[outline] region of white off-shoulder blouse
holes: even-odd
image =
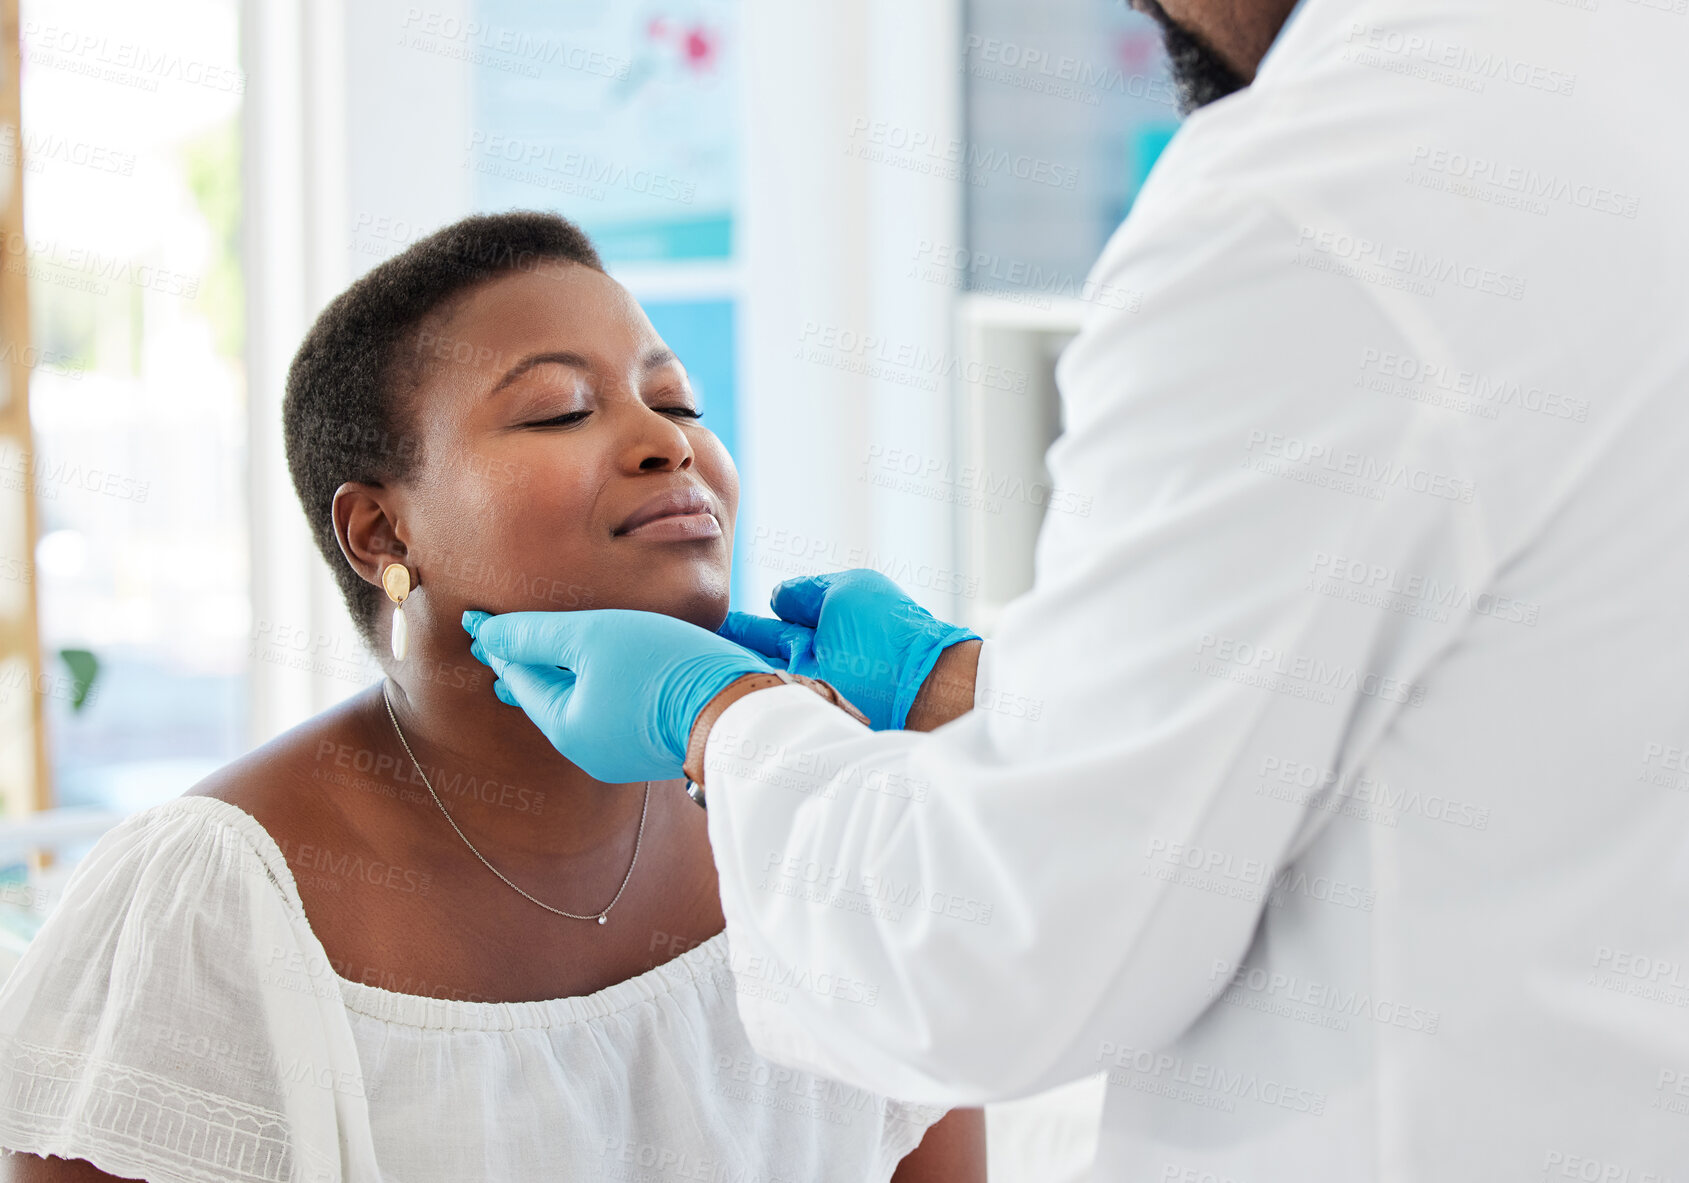
[[[402,1183],[569,1180],[753,1183],[885,1180],[944,1110],[892,1100],[766,1061],[753,1050],[738,1021],[725,932],[649,971],[589,995],[521,1003],[447,1002],[341,979],[308,924],[292,874],[277,844],[250,814],[217,799],[189,796],[137,814],[107,834],[77,869],[61,901],[0,993],[0,1148],[90,1161],[106,1173],[164,1183],[339,1181]]]

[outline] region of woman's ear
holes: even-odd
[[[381,586],[381,571],[391,562],[405,562],[408,551],[389,507],[391,491],[380,486],[356,482],[346,482],[335,491],[331,512],[337,541],[348,562],[366,582]]]

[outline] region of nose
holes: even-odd
[[[636,471],[687,471],[694,464],[694,452],[686,433],[675,419],[634,399],[627,414],[628,423],[624,454],[629,467]]]

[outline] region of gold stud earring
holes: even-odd
[[[398,563],[391,563],[384,568],[381,575],[381,582],[387,596],[396,605],[393,614],[390,648],[395,660],[403,661],[408,649],[408,626],[402,607],[411,590],[411,581],[408,568]]]

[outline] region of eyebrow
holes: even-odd
[[[517,362],[489,391],[490,398],[537,366],[547,364],[557,364],[579,369],[590,369],[590,363],[583,355],[570,351],[548,351],[530,355]],[[675,362],[678,358],[670,349],[659,347],[648,352],[641,361],[641,369],[647,372]]]

